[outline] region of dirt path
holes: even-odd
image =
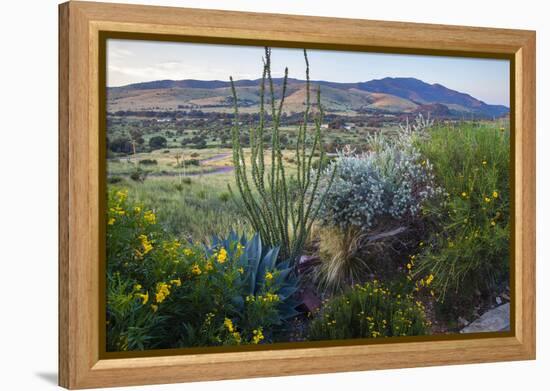
[[[200,160],[200,163],[201,165],[205,163],[210,162],[222,160],[230,156],[232,154],[230,153],[221,153],[205,159]]]
[[[179,172],[149,172],[147,176],[154,177],[177,177],[181,175],[183,177],[191,177],[211,175],[227,173],[233,171],[234,167],[229,165],[217,166],[211,166],[203,165],[206,163],[218,161],[225,159],[231,155],[231,153],[221,153],[205,159],[199,160],[199,166],[203,167],[202,171],[193,172],[189,173]],[[127,177],[131,174],[120,174]]]

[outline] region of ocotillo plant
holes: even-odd
[[[280,126],[288,80],[288,68],[285,68],[281,96],[277,105],[271,69],[271,49],[266,47],[260,90],[260,103],[259,124],[249,130],[250,158],[248,167],[240,140],[241,126],[239,120],[238,101],[234,80],[230,77],[234,106],[234,124],[232,130],[233,161],[236,184],[243,201],[249,222],[260,235],[264,244],[271,247],[280,246],[280,259],[288,259],[294,263],[300,255],[323,200],[332,182],[332,178],[323,195],[318,193],[323,164],[319,164],[315,170],[312,166],[313,158],[318,153],[321,162],[325,156],[321,127],[323,119],[323,112],[321,101],[320,86],[317,92],[317,113],[313,114],[311,108],[309,64],[306,49],[304,55],[306,70],[306,97],[303,121],[299,127],[296,139],[294,162],[297,173],[291,177],[285,171],[280,139]],[[308,143],[307,136],[309,123],[312,118],[314,123],[314,139]],[[271,130],[271,146],[265,145],[264,136]],[[266,165],[266,152],[268,156],[271,148],[270,165]],[[266,102],[266,84],[269,91],[269,102]],[[271,117],[267,113],[266,105],[270,105]],[[291,191],[289,187],[291,179],[295,190]],[[234,195],[230,186],[229,191]]]

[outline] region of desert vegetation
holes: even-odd
[[[409,113],[376,111],[325,107],[324,87],[309,80],[309,60],[304,50],[305,79],[303,102],[287,110],[287,98],[293,87],[286,69],[282,80],[272,78],[270,49],[266,47],[257,96],[243,95],[238,83],[231,78],[231,95],[217,112],[206,100],[201,109],[185,104],[168,111],[150,109],[109,111],[107,127],[107,316],[107,351],[119,351],[368,338],[380,338],[454,333],[494,305],[495,299],[509,301],[510,239],[510,131],[507,117],[463,120],[420,112]]]

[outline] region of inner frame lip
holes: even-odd
[[[172,356],[182,356],[200,354],[213,354],[239,352],[304,349],[330,347],[381,345],[416,342],[428,342],[487,339],[516,337],[516,290],[515,271],[516,263],[515,244],[516,240],[515,191],[516,174],[515,169],[516,89],[515,74],[516,66],[515,53],[415,48],[407,48],[371,45],[328,43],[258,39],[253,39],[170,34],[98,30],[98,87],[99,129],[98,133],[99,157],[98,199],[99,243],[99,295],[98,302],[99,308],[98,325],[99,329],[98,348],[99,360]],[[363,338],[338,340],[291,342],[279,342],[267,345],[219,346],[195,348],[177,348],[119,352],[107,352],[106,323],[106,226],[106,191],[107,187],[106,162],[106,139],[107,95],[106,73],[107,65],[106,47],[109,39],[141,41],[222,45],[289,48],[392,54],[508,60],[510,69],[510,100],[509,104],[510,138],[510,194],[511,198],[510,213],[510,282],[510,331],[505,331],[464,334],[459,333],[419,336],[395,337],[381,339]]]

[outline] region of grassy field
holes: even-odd
[[[208,240],[213,234],[224,235],[233,230],[245,233],[252,233],[244,220],[243,208],[238,197],[231,197],[228,186],[236,191],[231,149],[223,148],[194,149],[178,148],[166,149],[140,153],[123,158],[113,158],[108,161],[107,168],[112,188],[124,188],[129,190],[130,197],[135,201],[153,208],[167,231],[182,238],[201,241]],[[283,154],[287,173],[291,176],[295,171],[294,152],[286,149]],[[148,173],[143,181],[132,180],[130,176],[138,167]],[[270,167],[270,151],[266,151],[265,158],[267,171]],[[191,159],[195,160],[197,165],[186,165],[180,163]],[[140,164],[140,161],[156,161],[156,164]],[[245,149],[245,156],[249,162],[250,150]]]

